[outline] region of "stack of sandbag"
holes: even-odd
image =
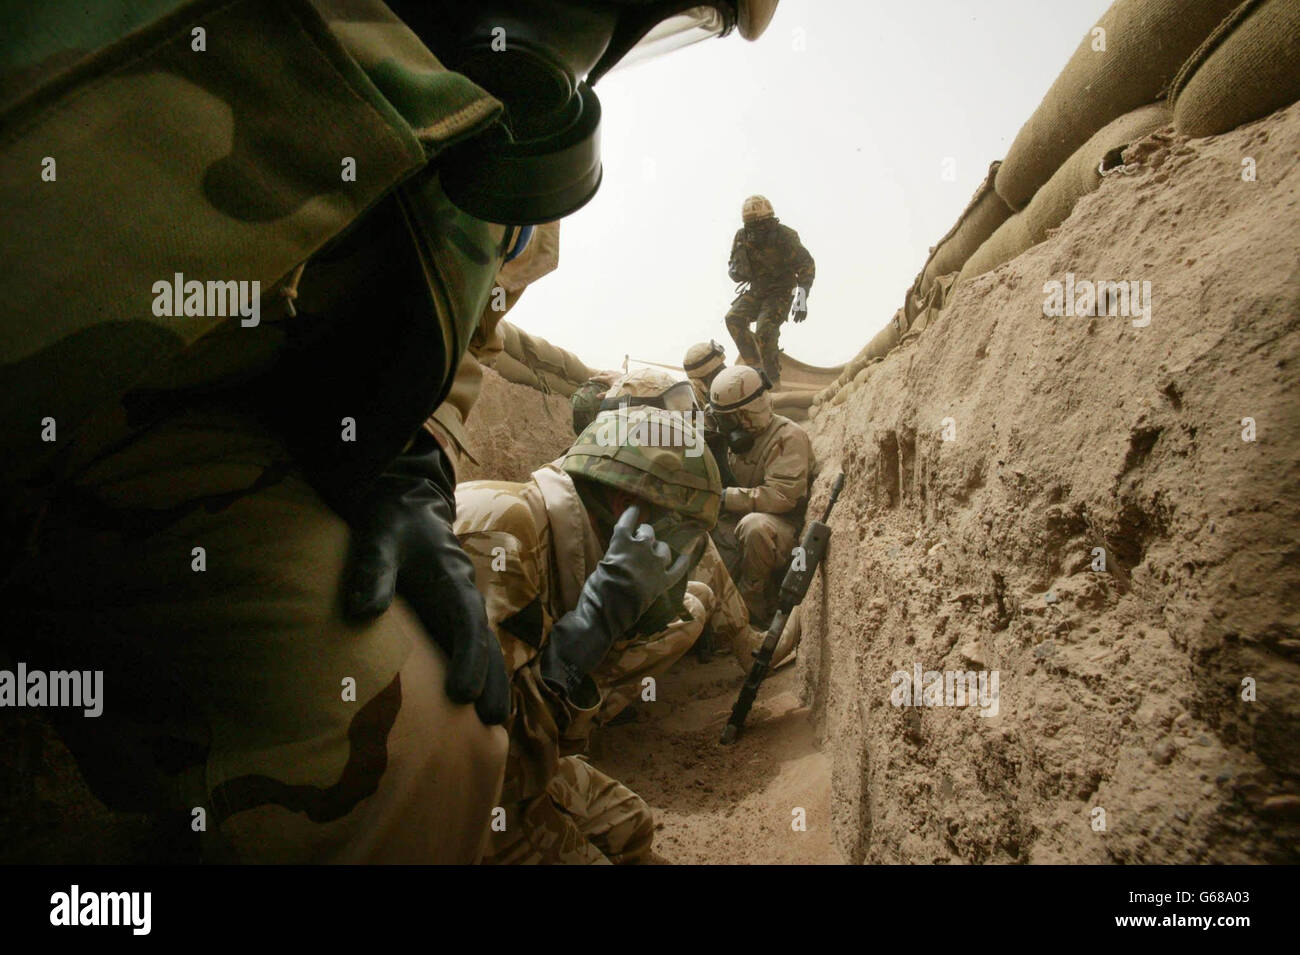
[[[842,404],[867,376],[870,367],[905,337],[914,337],[935,321],[957,285],[1000,266],[1046,238],[1069,217],[1079,199],[1098,188],[1106,171],[1121,164],[1124,148],[1169,124],[1188,136],[1217,135],[1263,117],[1300,99],[1300,0],[1117,0],[1084,40],[1013,143],[1005,160],[994,164],[960,218],[932,250],[898,314],[848,365],[836,381],[815,395],[813,405]]]
[[[994,183],[1001,162],[993,162],[983,182],[956,223],[931,251],[922,271],[917,277],[908,295],[905,307],[906,316],[910,322],[928,306],[927,300],[937,279],[960,271],[972,255],[1014,212],[996,192]]]
[[[1117,0],[1083,42],[1018,135],[995,177],[995,188],[1004,201],[1017,211],[964,263],[958,283],[990,271],[1043,240],[1069,216],[1079,198],[1099,187],[1104,170],[1119,164],[1123,148],[1171,122],[1181,131],[1197,136],[1226,131],[1300,98],[1300,67],[1297,62],[1300,4],[1292,0]]]
[[[882,330],[876,334],[844,368],[838,378],[814,397],[814,404],[842,404],[848,397],[850,392],[867,378],[869,366],[880,360],[897,345],[901,337],[910,328],[904,309],[899,309]]]
[[[528,386],[545,393],[555,393],[568,397],[596,373],[573,354],[551,344],[544,339],[532,335],[505,321],[498,326],[504,348],[491,366],[508,381]]]
[[[775,412],[793,420],[801,422],[809,420],[809,413],[817,392],[813,390],[779,390],[771,392],[772,407]]]
[[[1163,98],[1184,63],[1236,7],[1241,0],[1117,0],[1088,34],[1015,139],[995,178],[996,191],[1011,208],[1023,211],[1040,187],[1094,134],[1121,116]]]
[[[1069,216],[1078,200],[1099,187],[1104,171],[1120,164],[1123,148],[1170,123],[1171,117],[1165,103],[1160,101],[1139,108],[1114,120],[1097,132],[1075,151],[1036,192],[1025,209],[1008,219],[966,262],[957,280],[957,284],[992,270],[1042,241]]]
[[[1249,0],[1240,4],[1185,62],[1173,82],[1170,95],[1176,131],[1194,137],[1216,135],[1257,120],[1300,99],[1300,2],[1296,0]]]

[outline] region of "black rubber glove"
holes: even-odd
[[[352,510],[353,537],[344,583],[344,609],[348,616],[358,619],[374,617],[389,609],[397,589],[413,608],[426,629],[451,658],[446,688],[453,701],[474,704],[481,720],[487,725],[503,723],[509,714],[510,690],[500,646],[489,624],[483,597],[477,589],[473,565],[453,533],[454,483],[444,453],[432,438],[422,434],[416,447],[396,460]]]
[[[631,631],[636,622],[659,596],[667,591],[685,575],[690,565],[690,555],[682,554],[675,561],[667,544],[656,541],[651,525],[639,524],[639,509],[634,505],[627,508],[617,521],[604,557],[585,582],[576,607],[555,623],[542,657],[541,672],[547,683],[566,696],[572,695],[586,677],[602,660],[612,645]]]
[[[791,318],[794,323],[800,323],[806,319],[808,311],[807,303],[808,289],[801,287],[797,287],[793,297],[791,314]]]

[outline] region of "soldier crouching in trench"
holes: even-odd
[[[473,481],[458,486],[456,532],[472,561],[512,678],[509,755],[501,815],[494,822],[488,861],[499,863],[628,863],[648,857],[655,823],[648,807],[637,795],[578,756],[593,725],[607,722],[636,695],[644,678],[664,672],[695,643],[717,600],[707,585],[689,578],[718,516],[721,488],[716,464],[698,436],[682,429],[681,418],[659,408],[602,410],[560,461],[538,470],[524,483]],[[656,443],[643,440],[646,426],[662,436]]]

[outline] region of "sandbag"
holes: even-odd
[[[497,327],[502,340],[503,352],[518,362],[522,361],[523,353],[520,343],[520,333],[518,328],[509,322],[501,321]]]
[[[1105,31],[1106,51],[1093,50],[1096,40],[1091,30],[1014,141],[995,178],[996,192],[1015,210],[1023,209],[1037,191],[1067,159],[1096,132],[1115,119],[1161,97],[1185,61],[1241,1],[1232,0],[1117,0],[1096,25]],[[1295,5],[1295,0],[1277,0],[1279,5]]]
[[[1034,244],[1030,240],[1024,214],[1017,214],[1005,222],[971,257],[963,268],[954,285],[960,285],[970,279],[988,272],[1013,259]]]
[[[958,272],[973,253],[1012,215],[1013,211],[997,193],[994,186],[995,178],[1001,162],[994,162],[990,167],[988,174],[957,222],[934,248],[912,292],[918,301],[923,300],[937,277]]]
[[[1300,3],[1295,0],[1248,0],[1240,5],[1185,63],[1175,79],[1170,95],[1177,132],[1196,138],[1219,134],[1261,118],[1300,99]]]
[[[908,324],[904,337],[911,337],[913,333],[918,334],[935,321],[944,307],[958,278],[958,273],[954,272],[936,277],[923,299],[917,301],[917,311]]]
[[[1044,241],[1049,230],[1056,228],[1069,216],[1079,198],[1099,188],[1102,177],[1099,167],[1109,155],[1115,165],[1119,158],[1113,154],[1169,123],[1171,118],[1167,105],[1162,101],[1142,107],[1115,120],[1094,135],[1061,166],[1046,184],[1040,188],[1022,214],[1031,244]]]
[[[805,409],[812,406],[816,392],[809,390],[796,391],[772,392],[771,397],[773,408],[782,414],[791,409]]]

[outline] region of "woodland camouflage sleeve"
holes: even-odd
[[[796,231],[790,230],[791,258],[796,278],[796,284],[806,289],[810,289],[815,277],[815,263],[811,255],[801,242]]]
[[[745,254],[742,240],[743,230],[739,230],[735,235],[729,261],[729,275],[732,281],[737,282],[751,281],[751,277],[747,254]]]

